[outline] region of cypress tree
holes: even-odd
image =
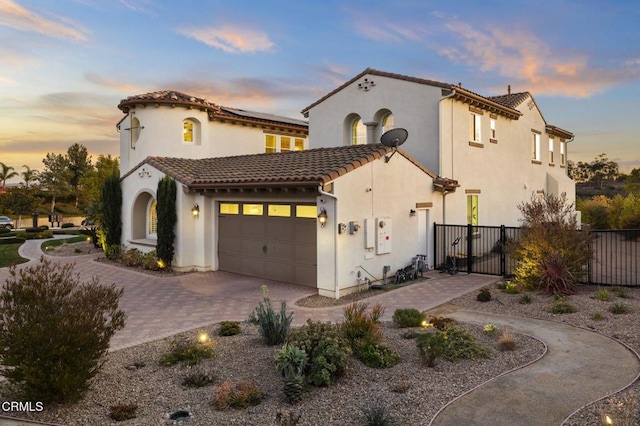
[[[161,260],[170,270],[174,254],[175,226],[177,221],[176,204],[176,183],[171,177],[166,176],[158,182],[157,197],[157,216],[158,220],[157,233],[157,243],[156,250],[158,259]]]
[[[111,254],[111,249],[120,245],[122,229],[121,215],[122,205],[122,192],[120,182],[119,174],[116,172],[107,177],[102,187],[101,198],[101,242],[104,250],[107,255]]]

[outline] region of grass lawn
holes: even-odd
[[[6,244],[0,245],[0,267],[5,267],[18,264],[24,263],[28,261],[28,259],[23,258],[18,254],[18,250],[22,243],[13,243],[11,244]]]
[[[75,237],[63,239],[59,239],[51,240],[46,241],[41,244],[41,248],[43,252],[47,250],[48,247],[55,247],[71,243],[82,242],[87,240],[87,235],[80,235]]]

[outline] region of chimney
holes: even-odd
[[[511,93],[511,87],[512,86],[508,85],[508,95],[512,94]]]

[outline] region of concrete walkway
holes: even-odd
[[[485,425],[559,425],[577,410],[593,401],[623,389],[638,378],[640,363],[636,354],[617,342],[603,335],[557,322],[513,317],[459,309],[451,305],[444,305],[430,312],[435,315],[443,315],[460,321],[481,324],[492,323],[498,327],[533,336],[546,344],[547,352],[541,359],[523,368],[511,372],[484,384],[451,402],[440,411],[430,424],[434,426]]]
[[[383,320],[390,320],[395,309],[412,307],[435,314],[443,314],[462,321],[483,324],[490,322],[541,339],[548,347],[548,353],[535,363],[497,378],[458,398],[442,409],[432,421],[432,425],[560,425],[565,418],[584,405],[618,390],[633,382],[640,372],[640,363],[633,353],[617,342],[598,334],[559,323],[460,310],[445,304],[452,299],[491,284],[498,279],[493,276],[460,274],[453,276],[432,271],[427,274],[432,279],[366,299],[370,304],[381,303],[386,309]],[[113,337],[111,351],[154,340],[224,320],[244,321],[262,299],[261,286],[267,283],[271,299],[278,307],[281,300],[286,300],[288,311],[294,311],[294,325],[303,324],[308,319],[339,322],[343,317],[343,306],[318,309],[304,308],[293,305],[296,300],[314,293],[314,289],[222,272],[197,273],[173,277],[159,277],[136,272],[95,261],[96,254],[64,258],[50,257],[54,261],[62,263],[75,262],[75,270],[84,282],[97,275],[104,284],[114,283],[125,291],[119,305],[127,314],[127,326]],[[20,255],[33,260],[19,267],[36,264],[42,253],[39,247],[42,241],[27,241],[20,249]],[[8,268],[1,268],[0,273],[0,287],[9,275]],[[9,424],[5,418],[0,418],[0,425]]]

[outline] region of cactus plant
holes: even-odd
[[[303,374],[308,358],[306,352],[296,346],[289,344],[285,344],[282,349],[275,354],[276,368],[282,375],[284,393],[288,402],[292,403],[300,400],[304,389],[304,378]]]

